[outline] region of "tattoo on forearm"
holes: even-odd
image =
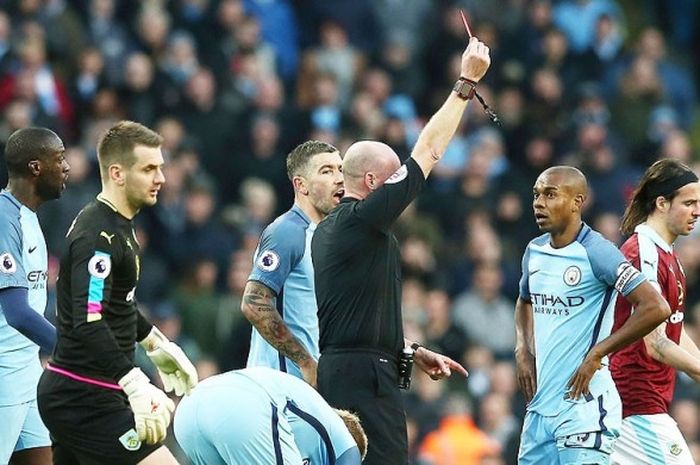
[[[311,359],[310,355],[290,330],[276,309],[276,296],[270,289],[261,284],[252,281],[247,284],[244,294],[242,306],[247,307],[248,311],[247,315],[251,322],[262,336],[281,353],[288,358],[298,364]]]
[[[665,358],[665,351],[668,346],[673,343],[671,340],[664,336],[659,335],[658,337],[654,339],[651,345],[660,358]]]

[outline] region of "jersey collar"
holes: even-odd
[[[11,203],[15,205],[20,210],[23,205],[10,191],[6,189],[2,189],[0,192],[0,195],[4,196],[9,199]]]
[[[298,205],[294,204],[290,210],[294,212],[298,215],[308,224],[315,224]]]
[[[665,241],[653,228],[645,223],[642,223],[635,227],[635,233],[642,235],[648,238],[653,241],[656,245],[666,252],[670,253],[673,251],[672,246]]]

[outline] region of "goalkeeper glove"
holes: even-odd
[[[170,341],[154,326],[148,336],[140,342],[141,346],[145,349],[148,356],[157,368],[159,374],[166,392],[170,392],[174,390],[177,396],[181,396],[184,394],[189,394],[198,382],[198,376],[195,368],[180,347],[176,344]]]
[[[166,438],[167,428],[170,423],[171,415],[175,407],[173,401],[162,391],[150,383],[149,379],[139,368],[135,367],[119,380],[118,382],[127,396],[134,418],[135,426],[140,440],[150,445],[157,444]]]

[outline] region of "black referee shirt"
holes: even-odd
[[[114,383],[134,367],[135,342],[141,340],[147,336],[152,327],[139,312],[134,296],[140,270],[138,245],[133,228],[132,221],[118,213],[115,207],[105,199],[99,197],[80,212],[69,229],[67,236],[68,246],[61,260],[57,291],[57,324],[58,340],[52,359],[52,364],[79,374]]]
[[[425,182],[422,170],[412,157],[382,185],[363,200],[345,197],[318,226],[313,236],[311,247],[318,311],[320,336],[319,343],[321,352],[330,348],[365,348],[381,350],[390,354],[397,354],[403,346],[401,306],[401,274],[399,245],[391,230],[392,225],[405,208],[415,199]]]

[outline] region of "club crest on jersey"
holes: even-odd
[[[130,451],[134,451],[138,450],[141,446],[141,442],[136,431],[132,428],[125,433],[119,437],[119,440],[126,450]]]
[[[280,263],[280,259],[276,252],[272,250],[267,250],[261,253],[256,263],[257,267],[266,272],[271,272],[277,269]]]
[[[16,262],[13,256],[9,252],[5,252],[0,255],[0,272],[7,274],[10,274],[15,272],[17,268]]]
[[[579,284],[581,280],[581,270],[576,266],[570,266],[564,271],[563,278],[565,283],[570,286],[575,286]]]
[[[104,279],[110,274],[111,270],[111,260],[109,255],[97,252],[88,262],[88,270],[91,276],[100,279]]]
[[[683,451],[683,449],[680,444],[676,443],[669,443],[668,445],[669,451],[672,455],[677,456],[679,456]]]
[[[385,184],[392,184],[397,183],[401,181],[407,177],[407,169],[406,165],[403,165],[392,174],[385,182]]]

